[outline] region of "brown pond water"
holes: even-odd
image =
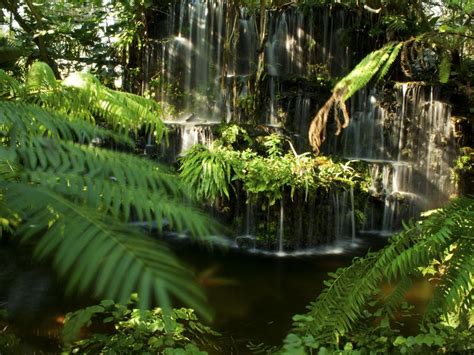
[[[212,252],[201,246],[184,241],[172,244],[172,248],[186,263],[196,271],[198,282],[205,288],[209,302],[215,313],[212,327],[223,334],[222,343],[225,353],[249,353],[247,346],[250,342],[256,344],[279,345],[291,327],[291,319],[294,314],[305,312],[306,305],[316,298],[323,286],[327,273],[349,264],[355,256],[364,254],[368,248],[378,248],[385,243],[387,239],[372,236],[368,239],[357,239],[356,244],[338,245],[321,249],[319,254],[293,256],[277,256],[273,254],[260,254],[234,249],[214,249]],[[19,332],[29,339],[30,344],[25,350],[29,353],[40,351],[54,353],[58,350],[56,340],[61,324],[61,318],[64,313],[95,302],[85,297],[75,299],[67,298],[62,295],[62,288],[46,268],[39,269],[32,266],[26,259],[26,267],[16,267],[10,250],[2,247],[0,253],[11,257],[2,257],[0,262],[3,271],[0,275],[0,305],[15,310],[13,320]]]

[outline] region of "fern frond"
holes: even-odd
[[[66,88],[72,88],[81,93],[90,103],[90,109],[93,114],[99,116],[118,130],[132,131],[137,132],[140,128],[144,127],[147,133],[151,133],[155,134],[155,140],[160,142],[166,132],[166,128],[161,118],[163,111],[158,103],[133,94],[121,92],[109,89],[101,85],[99,81],[92,75],[85,73],[74,73],[62,82],[62,86]]]
[[[5,71],[0,69],[0,97],[5,99],[9,99],[17,97],[23,97],[26,92],[23,87],[21,83],[11,76],[5,73]]]
[[[397,285],[394,288],[390,294],[383,299],[383,303],[384,309],[390,317],[394,318],[395,312],[398,307],[403,301],[407,291],[409,290],[412,285],[412,281],[410,277],[404,276],[399,280]]]
[[[210,149],[202,145],[194,145],[185,156],[180,159],[181,164],[180,169],[180,176],[184,183],[193,189],[197,198],[214,201],[217,197],[225,197],[229,198],[229,191],[228,187],[231,183],[231,175],[232,167],[228,157],[217,146]]]
[[[377,73],[384,63],[390,59],[393,50],[396,46],[394,42],[390,42],[383,47],[377,50],[372,52],[362,59],[358,64],[351,72],[338,82],[334,88],[333,92],[343,91],[344,93],[342,100],[345,101],[351,97],[355,92],[366,86],[369,82]]]
[[[465,197],[454,201],[446,207],[434,213],[424,220],[408,226],[406,230],[392,238],[389,245],[377,252],[354,260],[351,266],[338,270],[331,281],[325,283],[327,287],[311,305],[309,313],[313,321],[295,325],[295,329],[303,333],[309,332],[317,339],[334,342],[337,337],[350,331],[360,317],[369,300],[378,292],[378,288],[383,281],[391,281],[397,284],[388,308],[389,313],[396,305],[409,285],[409,279],[419,273],[418,268],[427,266],[434,260],[442,260],[448,252],[453,253],[452,258],[448,261],[449,267],[438,290],[434,300],[446,313],[455,309],[461,305],[466,309],[473,303],[473,284],[472,280],[473,256],[472,239],[474,235],[474,199]]]
[[[124,144],[131,145],[131,141],[129,137],[125,135],[121,135],[109,130],[104,129],[85,121],[72,119],[71,117],[49,109],[41,108],[35,105],[13,101],[0,101],[0,125],[3,125],[5,132],[8,132],[10,138],[16,141],[20,139],[29,137],[33,135],[44,136],[44,135],[65,140],[83,143],[89,143],[96,138],[102,138],[109,139],[115,142]]]
[[[452,65],[451,56],[446,54],[444,55],[443,55],[438,69],[439,73],[439,79],[440,83],[447,83],[449,79],[451,71],[451,63]]]
[[[197,237],[212,234],[218,229],[217,225],[189,203],[192,199],[185,185],[180,184],[175,175],[171,174],[167,169],[147,160],[129,154],[107,151],[43,137],[34,137],[20,143],[16,151],[17,160],[23,168],[21,177],[24,181],[42,185],[94,207],[126,222],[135,219],[156,223],[159,230],[166,223],[172,228],[182,232],[187,231],[192,235]]]
[[[25,84],[27,90],[29,94],[40,93],[44,91],[48,91],[56,89],[59,85],[56,79],[53,71],[46,63],[38,61],[32,64],[28,72],[26,77]]]
[[[377,74],[376,80],[379,81],[385,77],[389,71],[392,65],[398,57],[399,53],[403,46],[403,42],[401,42],[396,45],[395,46],[391,52],[389,57],[385,62],[380,69]]]
[[[36,170],[32,172],[27,171],[23,173],[24,180],[47,187],[71,199],[97,209],[125,222],[130,222],[134,220],[145,221],[152,225],[156,224],[157,230],[162,231],[164,226],[182,232],[187,232],[196,237],[209,235],[215,232],[218,228],[217,224],[199,210],[179,197],[171,197],[163,191],[153,191],[147,188],[134,187],[116,183],[108,179],[73,173],[56,172],[52,175],[54,170],[50,169],[46,172]]]
[[[400,43],[390,42],[383,47],[370,53],[358,63],[358,65],[335,85],[331,96],[316,114],[312,121],[308,132],[309,142],[316,154],[319,153],[319,148],[325,139],[326,129],[329,114],[333,108],[337,111],[334,117],[336,125],[336,136],[340,133],[341,128],[345,128],[348,126],[350,119],[345,103],[353,94],[365,86],[375,77],[379,80],[387,74],[389,69],[398,56],[403,45],[403,42]],[[343,124],[341,124],[337,109],[342,112],[344,120]]]
[[[86,73],[74,73],[61,82],[56,80],[53,71],[45,62],[35,62],[30,68],[23,86],[0,70],[0,95],[9,98],[18,98],[69,116],[70,120],[84,120],[93,123],[98,119],[121,134],[132,132],[136,134],[143,129],[145,133],[153,136],[156,142],[161,141],[166,135],[167,130],[162,120],[163,111],[159,103],[133,94],[116,91],[103,86],[93,75]]]
[[[66,280],[70,291],[77,289],[82,291],[92,288],[98,296],[124,302],[128,300],[130,293],[139,291],[140,296],[140,305],[143,309],[149,307],[154,301],[164,305],[170,305],[170,294],[210,318],[204,295],[193,281],[193,276],[186,267],[179,262],[167,248],[142,235],[138,231],[98,214],[96,210],[91,210],[84,206],[78,205],[43,187],[35,187],[22,183],[3,183],[2,186],[11,209],[22,216],[26,223],[20,232],[26,240],[38,238],[35,253],[40,259],[53,257],[53,262],[61,276],[68,276]]]

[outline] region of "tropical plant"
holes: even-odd
[[[20,83],[0,71],[0,126],[2,130],[0,153],[0,214],[3,225],[24,241],[35,242],[34,257],[51,259],[60,276],[65,279],[69,290],[93,290],[95,295],[125,302],[132,292],[139,292],[141,309],[158,302],[165,311],[170,311],[170,295],[208,316],[204,294],[194,282],[192,272],[179,262],[167,247],[148,237],[129,222],[142,221],[161,230],[165,226],[200,237],[208,234],[215,224],[193,206],[189,193],[169,170],[149,160],[122,152],[107,150],[97,145],[100,141],[129,146],[133,145],[128,132],[140,130],[140,125],[148,125],[147,133],[160,137],[164,132],[155,103],[150,103],[140,97],[107,89],[88,76],[78,76],[87,79],[79,85],[69,85],[56,81],[46,64],[35,64],[24,83]],[[76,105],[74,98],[88,105]]]
[[[337,83],[332,91],[332,95],[318,112],[311,122],[309,130],[309,142],[316,153],[319,153],[319,148],[325,139],[326,127],[330,112],[333,108],[341,111],[344,120],[342,124],[337,111],[334,116],[336,127],[336,135],[340,133],[341,128],[345,128],[349,125],[350,117],[345,102],[348,99],[356,92],[367,85],[375,76],[377,81],[382,79],[388,72],[390,67],[396,59],[402,47],[403,43],[390,42],[380,49],[370,53],[348,74]]]
[[[184,182],[192,188],[198,199],[204,199],[214,201],[220,198],[230,198],[230,191],[237,191],[236,186],[232,184],[238,180],[249,196],[265,196],[269,205],[273,205],[277,201],[281,199],[286,189],[291,190],[291,197],[298,190],[304,191],[306,196],[309,192],[321,189],[358,187],[366,190],[364,172],[353,168],[350,162],[336,162],[326,157],[314,157],[307,153],[298,155],[292,147],[288,153],[284,151],[283,146],[286,141],[282,136],[275,134],[268,135],[260,139],[260,144],[254,146],[247,133],[242,127],[232,126],[222,132],[222,137],[218,139],[209,147],[199,144],[192,147],[185,156],[180,159],[180,175]],[[239,150],[232,147],[240,135],[245,145]]]
[[[434,294],[423,316],[419,338],[393,337],[393,346],[416,345],[433,345],[436,341],[426,336],[436,334],[442,338],[437,344],[440,350],[455,351],[455,348],[444,347],[447,343],[463,351],[472,351],[472,340],[474,288],[473,277],[474,201],[473,197],[463,197],[455,200],[445,207],[426,214],[426,218],[418,222],[407,225],[404,231],[392,237],[388,245],[379,251],[369,253],[364,257],[356,258],[350,266],[329,274],[331,279],[325,282],[326,288],[310,306],[307,315],[295,316],[294,331],[286,339],[285,351],[292,353],[299,349],[318,349],[323,346],[335,349],[344,349],[344,342],[354,338],[354,331],[360,330],[360,325],[385,322],[384,329],[388,326],[386,322],[396,322],[397,311],[404,299],[404,295],[411,286],[413,278],[427,276],[435,289]],[[380,299],[380,287],[386,281],[394,288],[390,294]],[[380,311],[373,316],[367,315],[381,300]],[[452,336],[457,333],[458,341]],[[447,333],[442,330],[445,326]]]
[[[168,315],[163,314],[162,309],[158,308],[144,311],[133,307],[134,303],[126,305],[117,304],[108,300],[104,300],[100,304],[87,307],[66,315],[63,331],[64,350],[74,353],[121,353],[138,354],[151,353],[178,354],[207,354],[206,349],[217,351],[218,347],[214,343],[219,334],[200,322],[193,310],[184,308],[175,309]],[[99,324],[109,331],[103,332],[94,330]],[[80,331],[88,330],[88,334],[84,339],[80,339]]]

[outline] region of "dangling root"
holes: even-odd
[[[335,134],[337,135],[341,132],[341,128],[346,128],[350,122],[350,117],[344,101],[345,90],[339,90],[334,92],[324,105],[318,112],[310,124],[308,135],[310,144],[316,155],[319,154],[321,145],[324,141],[326,137],[326,128],[329,115],[333,107],[336,111],[334,117],[336,125],[336,130]],[[339,118],[338,109],[342,112],[344,120],[342,124]]]
[[[331,110],[336,99],[334,93],[319,111],[313,119],[310,125],[308,134],[310,144],[316,154],[319,154],[319,148],[325,139],[325,129],[327,122],[329,114]]]
[[[411,48],[412,48],[415,41],[415,37],[404,42],[401,52],[401,56],[400,65],[402,71],[407,78],[413,78],[412,70],[411,69],[410,62]]]

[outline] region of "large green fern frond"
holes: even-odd
[[[145,134],[151,135],[155,141],[160,142],[166,135],[167,130],[162,120],[163,111],[159,103],[139,96],[110,89],[101,84],[93,75],[86,73],[74,73],[62,81],[56,80],[53,71],[45,62],[35,62],[31,67],[27,75],[24,85],[22,85],[2,71],[0,71],[0,96],[25,100],[29,102],[67,115],[72,119],[85,120],[94,123],[97,118],[104,125],[109,126],[121,134],[143,130]]]
[[[26,77],[25,84],[26,88],[30,95],[32,94],[39,93],[46,91],[50,91],[58,88],[59,84],[55,77],[53,70],[44,62],[36,62],[31,65]]]
[[[36,105],[26,103],[19,101],[0,101],[0,124],[4,132],[8,132],[9,138],[16,141],[33,136],[47,136],[64,140],[85,143],[90,143],[95,139],[99,138],[106,139],[122,144],[131,145],[131,140],[127,135],[115,133],[82,120],[76,120],[69,116],[53,110],[39,107]]]
[[[402,43],[395,44],[394,42],[390,42],[383,47],[370,53],[360,61],[355,68],[335,85],[333,92],[344,92],[343,99],[345,101],[351,97],[354,93],[367,85],[377,73],[381,73],[379,80],[387,73],[390,66],[397,57],[401,47]]]
[[[448,53],[443,55],[438,68],[439,72],[439,79],[440,83],[447,83],[449,79],[451,72],[451,68],[452,62],[451,57]]]
[[[109,151],[43,137],[32,137],[21,142],[16,149],[17,162],[23,167],[21,178],[26,181],[44,185],[87,203],[124,221],[138,220],[152,222],[156,222],[159,229],[166,223],[172,228],[181,231],[187,231],[195,236],[209,235],[217,229],[217,225],[189,203],[193,198],[175,176],[165,168],[145,159],[123,153]]]
[[[146,308],[155,302],[167,308],[170,304],[170,296],[175,297],[209,317],[204,295],[196,285],[189,270],[177,260],[167,248],[142,235],[137,231],[84,206],[79,205],[44,187],[37,187],[22,183],[3,183],[2,187],[11,210],[20,215],[25,222],[20,232],[26,240],[37,239],[35,255],[40,258],[51,258],[60,275],[65,278],[70,290],[94,289],[96,296],[126,302],[132,292],[139,292],[141,307]]]
[[[466,197],[452,202],[449,206],[434,213],[427,218],[410,226],[403,232],[393,237],[388,245],[379,251],[353,261],[351,266],[341,269],[330,275],[332,279],[326,282],[326,288],[310,306],[309,315],[313,321],[295,324],[295,329],[303,334],[308,332],[317,339],[332,342],[352,329],[366,307],[369,300],[378,293],[381,282],[392,282],[396,286],[388,311],[393,314],[395,307],[403,298],[404,291],[409,287],[409,278],[420,275],[420,268],[429,266],[434,260],[444,261],[449,266],[444,274],[439,275],[443,280],[438,286],[438,290],[433,300],[435,311],[441,310],[445,314],[454,310],[465,313],[473,303],[473,269],[474,251],[472,247],[472,241],[474,237],[474,199]],[[448,254],[451,259],[445,260]],[[458,309],[460,304],[464,309]]]
[[[173,173],[152,161],[129,154],[93,147],[96,138],[128,143],[125,133],[133,126],[137,127],[147,121],[150,129],[155,126],[147,119],[123,129],[121,135],[99,127],[81,117],[74,105],[61,106],[68,100],[73,103],[74,92],[81,95],[77,102],[87,102],[86,111],[97,116],[96,107],[103,102],[86,90],[62,86],[52,79],[46,66],[38,64],[30,77],[24,94],[15,97],[16,91],[5,101],[0,99],[0,125],[2,133],[0,161],[0,187],[2,214],[9,213],[8,219],[23,227],[12,232],[37,241],[37,256],[54,258],[54,263],[61,274],[68,274],[70,288],[93,288],[99,296],[125,301],[131,293],[138,291],[143,306],[150,305],[150,299],[169,309],[170,297],[177,298],[200,311],[206,312],[202,293],[193,281],[191,274],[170,255],[168,250],[142,235],[126,223],[138,219],[163,224],[166,219],[173,228],[199,236],[209,235],[214,225],[205,215],[190,204],[191,196]],[[134,107],[127,112],[141,113],[140,108],[133,105],[146,103],[132,95],[118,95],[117,105]],[[0,79],[4,87],[12,87],[14,82]],[[150,115],[153,104],[145,108]],[[104,120],[104,125],[112,126]]]
[[[109,89],[100,84],[98,80],[90,74],[84,73],[74,73],[62,82],[62,86],[66,88],[73,88],[89,99],[92,114],[100,117],[108,123],[115,129],[120,130],[133,131],[137,132],[140,128],[145,128],[146,133],[155,135],[154,139],[159,142],[166,132],[166,128],[161,118],[163,112],[160,105],[156,102],[133,94],[121,92]]]

